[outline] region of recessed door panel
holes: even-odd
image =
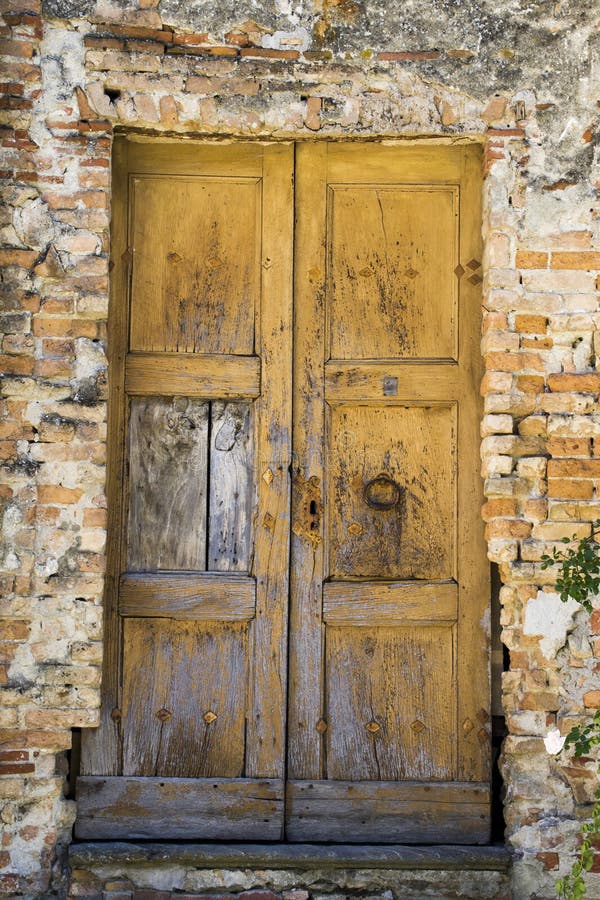
[[[456,405],[400,406],[390,404],[334,405],[331,411],[331,435],[328,454],[329,574],[332,578],[448,579],[455,576],[454,554],[456,519]]]
[[[254,347],[254,319],[260,284],[260,181],[255,178],[182,177],[174,175],[167,177],[140,175],[131,178],[132,204],[132,304],[130,350],[135,351],[163,351],[205,353],[252,354]]]
[[[330,356],[341,359],[456,358],[457,282],[455,270],[458,264],[458,187],[454,185],[396,185],[376,184],[329,186],[329,276]]]
[[[456,777],[454,750],[456,729],[454,649],[453,631],[450,626],[425,627],[327,627],[326,639],[327,774],[330,779],[356,781],[453,781]]]

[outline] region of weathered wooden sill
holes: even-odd
[[[69,863],[78,869],[90,866],[118,864],[183,864],[197,868],[254,867],[277,869],[290,868],[309,869],[313,868],[439,870],[508,871],[512,858],[504,845],[474,846],[442,845],[431,846],[395,845],[249,844],[171,843],[83,842],[70,845]]]

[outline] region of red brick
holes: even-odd
[[[549,870],[553,870],[558,868],[559,864],[559,854],[555,852],[540,852],[536,854],[536,858],[543,863],[544,869]]]
[[[547,330],[548,320],[545,316],[529,315],[515,315],[515,330],[520,333],[539,334],[545,334]]]
[[[600,459],[549,459],[547,468],[548,476],[562,478],[600,477]]]
[[[31,773],[35,771],[35,765],[32,763],[0,763],[0,777],[6,775],[19,775]]]
[[[163,29],[154,29],[140,26],[126,25],[114,25],[110,24],[110,36],[114,35],[118,37],[132,38],[142,40],[156,41],[166,43],[173,41],[174,35],[173,30]]]
[[[16,640],[24,640],[28,638],[30,631],[30,627],[31,623],[27,620],[14,620],[0,619],[0,634],[5,641]]]
[[[572,374],[574,373],[557,373],[548,375],[548,385],[551,391],[566,392],[595,393],[600,393],[600,374],[594,373]]]
[[[29,761],[29,750],[4,750],[0,752],[0,761]]]
[[[552,253],[551,262],[551,268],[558,269],[584,270],[588,271],[593,270],[600,270],[600,252],[588,251],[558,251]]]
[[[532,527],[531,523],[523,520],[517,519],[500,518],[490,521],[486,526],[486,539],[490,540],[494,538],[511,538],[526,539],[530,536]]]
[[[559,438],[555,437],[550,437],[547,442],[547,449],[550,454],[555,457],[590,457],[591,453],[591,443],[590,439]]]
[[[87,319],[49,318],[36,317],[33,322],[32,331],[35,336],[40,337],[46,336],[63,337],[86,337],[94,339],[98,336],[98,326],[96,321]]]
[[[31,268],[35,263],[39,255],[37,251],[33,250],[11,249],[2,249],[0,252],[0,266],[10,266],[14,265],[24,268]]]
[[[6,40],[0,39],[0,56],[9,56],[23,58],[31,58],[36,50],[36,45],[31,42],[27,41]]]
[[[583,696],[583,702],[586,708],[600,709],[600,690],[592,690],[587,692]]]
[[[253,48],[244,48],[239,51],[241,57],[252,57],[272,59],[293,60],[299,59],[300,55],[299,51],[295,50],[289,50],[266,49],[251,47]]]
[[[517,389],[524,393],[535,394],[542,393],[544,389],[544,377],[536,375],[517,375]]]
[[[25,356],[10,356],[2,355],[0,358],[0,371],[7,375],[29,375],[33,373],[35,360],[33,358]]]
[[[592,499],[594,491],[592,482],[587,480],[548,478],[548,497],[556,499]]]
[[[188,46],[199,46],[208,42],[208,33],[193,33],[191,34],[174,34],[173,38],[173,42],[175,45]]]
[[[52,485],[38,485],[37,491],[38,495],[38,502],[42,504],[76,504],[83,495],[83,490],[79,488],[67,488],[62,486]]]
[[[387,51],[378,52],[377,56],[378,60],[385,61],[424,61],[438,59],[441,53],[435,49],[430,51],[403,51],[399,52]]]
[[[488,370],[497,371],[519,372],[530,369],[537,371],[544,371],[544,363],[542,358],[539,353],[524,352],[519,351],[515,352],[490,352],[485,355],[486,366]]]
[[[517,512],[517,501],[513,498],[503,498],[499,499],[491,499],[486,502],[482,509],[482,516],[485,522],[495,517],[514,517]]]

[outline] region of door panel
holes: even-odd
[[[479,220],[478,153],[476,149],[344,145],[301,145],[297,150],[294,459],[290,633],[289,776],[286,826],[289,839],[374,840],[485,842],[489,836],[488,635],[484,624],[489,594],[480,515],[480,482],[477,470],[480,300],[478,296],[480,245],[476,225]]]
[[[388,404],[335,404],[331,409],[328,483],[327,488],[329,520],[329,577],[442,579],[455,578],[456,440],[456,407],[436,404],[426,407]]]
[[[477,468],[480,298],[479,153],[471,147],[305,143],[287,144],[160,144],[116,139],[110,359],[111,378],[106,649],[100,729],[84,734],[76,832],[80,838],[281,840],[301,841],[485,843],[489,834],[488,585],[480,515],[481,489]]]
[[[248,653],[248,624],[193,621],[176,621],[166,618],[128,618],[124,624],[123,723],[123,775],[208,778],[213,776],[238,777],[244,775],[244,738]]]
[[[457,283],[453,270],[458,263],[458,186],[429,184],[396,186],[382,183],[377,185],[333,185],[328,188],[328,238],[330,257],[328,308],[330,319],[330,356],[342,359],[456,357],[456,317]]]
[[[130,351],[166,351],[241,354],[253,354],[255,312],[260,290],[260,179],[252,178],[186,176],[137,175],[132,178],[133,250]]]
[[[110,646],[105,673],[101,727],[84,739],[76,832],[80,836],[224,838],[281,838],[283,831],[283,785],[285,737],[291,428],[291,333],[293,206],[293,147],[289,145],[172,146],[168,155],[161,146],[117,140],[114,177],[119,187],[113,234],[115,269],[111,342],[111,456],[109,469],[111,510],[106,632]],[[189,810],[189,826],[182,826],[181,809]]]

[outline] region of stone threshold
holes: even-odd
[[[506,847],[500,844],[480,846],[444,845],[355,845],[228,843],[176,843],[82,842],[72,844],[69,849],[69,864],[75,868],[81,868],[119,864],[138,865],[183,865],[201,869],[240,867],[246,868],[291,869],[331,868],[342,869],[495,871],[508,872],[512,859]]]

